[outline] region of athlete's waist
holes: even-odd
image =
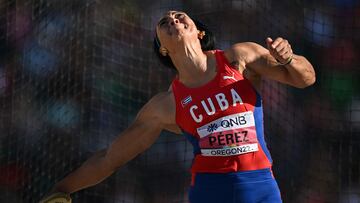
[[[232,156],[204,156],[200,154],[196,155],[193,162],[191,170],[192,173],[223,173],[242,172],[253,171],[267,168],[271,168],[272,164],[260,147],[258,152],[252,152],[244,154]]]
[[[271,168],[267,168],[263,169],[253,170],[247,171],[243,171],[224,173],[193,173],[193,181],[197,184],[205,185],[214,184],[236,184],[257,182],[261,181],[265,181],[274,179]]]

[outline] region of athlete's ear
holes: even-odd
[[[169,52],[165,47],[160,47],[159,50],[159,52],[162,54],[160,55],[167,56]]]
[[[198,30],[198,37],[199,39],[203,39],[203,38],[205,35],[205,31],[202,31]]]

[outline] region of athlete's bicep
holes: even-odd
[[[235,58],[240,58],[244,61],[246,69],[249,69],[254,72],[260,76],[286,84],[292,84],[291,78],[287,69],[277,63],[275,59],[272,57],[267,49],[255,43],[248,42],[246,43],[242,43],[238,45],[234,45],[232,48],[232,51]]]

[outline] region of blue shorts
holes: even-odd
[[[260,170],[242,172],[237,172],[220,174],[218,173],[214,174],[208,173],[197,173],[194,178],[194,184],[190,187],[189,196],[190,203],[280,203],[282,202],[279,188],[274,178],[270,169],[262,169]]]

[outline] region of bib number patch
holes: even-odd
[[[249,111],[223,117],[218,119],[198,128],[197,131],[200,137],[199,143],[201,150],[202,156],[227,156],[238,155],[258,151],[258,143],[253,112]]]

